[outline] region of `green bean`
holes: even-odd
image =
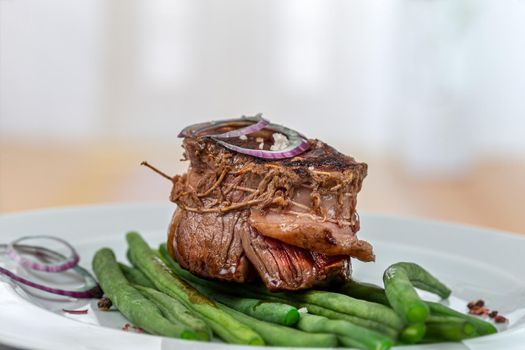
[[[447,298],[450,294],[450,290],[433,276],[417,264],[404,262],[400,262],[392,265],[385,270],[383,277],[386,296],[391,306],[396,312],[400,316],[409,324],[421,323],[425,321],[429,314],[429,308],[419,297],[413,285],[414,281],[418,288],[437,294],[443,298]]]
[[[277,301],[269,301],[256,298],[249,298],[236,295],[227,294],[210,287],[200,284],[194,282],[193,286],[206,296],[235,310],[261,320],[278,324],[285,326],[292,326],[296,324],[300,318],[300,314],[296,307]]]
[[[338,320],[343,320],[358,326],[363,327],[368,329],[385,335],[395,340],[398,336],[398,331],[390,327],[378,322],[353,316],[322,307],[316,305],[310,304],[304,304],[309,313],[316,315],[323,316],[329,319]]]
[[[330,314],[334,315],[339,314],[345,315],[346,320],[360,326],[377,330],[385,331],[390,336],[403,328],[403,322],[392,309],[379,304],[357,299],[341,294],[323,291],[311,291],[300,293],[272,293],[262,288],[258,289],[250,287],[248,293],[259,293],[260,297],[286,302],[299,307],[305,307],[311,310],[324,310],[323,316]]]
[[[413,344],[418,342],[422,340],[426,332],[426,327],[424,323],[418,323],[409,325],[402,330],[399,335],[399,340],[403,343],[409,344]]]
[[[351,281],[340,288],[338,291],[344,294],[357,298],[379,303],[386,306],[391,306],[387,298],[384,289],[378,286],[373,284]],[[426,329],[425,325],[422,323],[417,323],[406,326],[399,334],[399,340],[404,343],[411,344],[419,342],[424,337]]]
[[[428,301],[424,301],[427,306],[429,307],[431,315],[442,316],[450,316],[462,318],[466,320],[474,326],[479,335],[485,335],[497,333],[497,329],[494,325],[479,318],[465,314],[450,308],[440,303]],[[381,287],[371,284],[353,281],[338,289],[338,291],[345,294],[358,298],[383,304],[388,306],[390,305],[387,299],[384,291]]]
[[[394,343],[393,340],[378,333],[343,320],[333,320],[325,317],[309,314],[303,314],[297,324],[297,328],[309,333],[330,333],[344,337],[343,342],[347,344],[353,340],[353,344],[349,345],[367,350],[375,350],[390,349]]]
[[[423,268],[415,263],[405,262],[400,262],[390,266],[385,272],[385,274],[396,274],[397,270],[403,270],[407,277],[413,285],[420,289],[430,292],[439,296],[444,299],[448,298],[451,294],[451,290],[445,285]]]
[[[476,334],[476,327],[464,319],[455,317],[445,316],[432,316],[428,318],[426,325],[427,331],[424,339],[427,341],[459,341],[470,338]]]
[[[276,346],[297,347],[335,347],[337,344],[337,339],[334,334],[314,333],[308,333],[292,328],[283,326],[268,322],[262,321],[239,312],[220,303],[219,306],[233,317],[246,325],[251,327],[259,333],[267,344]]]
[[[135,285],[139,285],[150,288],[154,288],[154,286],[152,282],[138,269],[121,263],[119,263],[119,267],[126,278],[130,283]]]
[[[265,301],[260,299],[248,298],[229,295],[217,292],[213,292],[212,295],[206,294],[211,298],[236,310],[243,313],[261,320],[278,324],[285,326],[292,326],[299,321],[300,315],[297,308],[280,302]]]
[[[163,316],[161,312],[156,305],[143,296],[140,292],[131,286],[121,271],[113,253],[109,248],[101,248],[95,255],[92,262],[93,270],[103,291],[117,308],[130,322],[139,327],[152,334],[187,339],[196,339],[195,333],[183,325],[171,322]]]
[[[432,302],[427,301],[426,303],[429,307],[432,315],[445,316],[450,316],[464,319],[474,326],[476,328],[476,332],[480,335],[485,335],[497,333],[496,327],[492,324],[476,317],[461,313],[446,306],[440,303]]]
[[[163,293],[151,288],[135,285],[134,287],[157,306],[161,311],[165,318],[175,323],[180,323],[185,325],[194,331],[198,340],[210,340],[211,330],[207,324],[201,319],[195,316],[179,301]]]
[[[343,319],[347,321],[363,327],[382,332],[395,339],[397,336],[397,332],[403,328],[403,324],[399,317],[390,309],[378,304],[369,303],[353,300],[343,295],[338,295],[334,293],[314,291],[307,292],[307,295],[294,293],[274,293],[255,286],[245,286],[241,291],[230,289],[230,293],[245,294],[251,297],[278,302],[283,302],[298,307],[305,307],[309,310],[315,310],[314,314],[318,314],[330,318]],[[228,286],[223,284],[221,288],[228,288]],[[328,295],[330,298],[323,298]],[[205,283],[209,284],[207,280]]]
[[[224,340],[231,343],[258,345],[263,345],[264,342],[260,335],[248,327],[233,318],[221,309],[211,300],[203,295],[186,282],[182,280],[156,255],[138,233],[134,232],[130,232],[126,236],[132,261],[155,285],[158,290],[180,301],[188,308],[204,319],[216,333]]]
[[[359,299],[365,300],[377,303],[388,306],[391,306],[385,294],[384,289],[376,285],[368,283],[359,282],[352,280],[337,289],[337,292],[343,294]]]
[[[346,336],[337,336],[337,337],[339,344],[343,346],[343,347],[361,349],[366,349],[365,345],[354,339]]]
[[[316,305],[353,316],[374,321],[388,326],[397,330],[403,329],[404,324],[400,317],[390,308],[383,305],[366,301],[353,298],[346,295],[331,292],[321,291],[308,291],[303,293],[294,294],[293,297],[305,303]]]

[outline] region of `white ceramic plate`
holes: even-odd
[[[492,308],[507,316],[510,321],[498,334],[474,339],[458,344],[454,343],[408,347],[412,349],[525,349],[525,236],[514,235],[477,228],[426,221],[364,214],[362,218],[362,230],[359,235],[373,244],[377,257],[376,263],[354,263],[354,276],[359,280],[380,283],[383,270],[390,264],[399,261],[414,261],[424,266],[453,289],[450,306],[465,312],[467,300],[482,298]],[[121,327],[127,322],[118,312],[100,312],[96,310],[96,301],[74,302],[39,297],[0,279],[0,343],[18,347],[51,350],[90,349],[134,350],[181,349],[234,349],[245,350],[253,348],[216,343],[191,342],[123,331]],[[82,257],[81,264],[89,269],[92,256],[99,247],[108,246],[115,250],[120,259],[124,259],[125,247],[124,232],[138,229],[153,246],[164,240],[166,229],[174,206],[167,204],[127,204],[122,205],[59,209],[0,216],[0,236],[3,244],[23,235],[46,234],[60,236],[75,245]],[[90,309],[87,315],[75,315],[64,313],[62,309]],[[0,263],[6,263],[3,257]]]

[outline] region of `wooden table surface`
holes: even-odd
[[[94,144],[48,142],[30,143],[19,140],[1,140],[0,145],[0,212],[4,213],[50,207],[132,201],[167,201],[171,183],[138,165],[141,160],[146,160],[171,174],[182,173],[188,164],[179,161],[182,149],[176,143],[163,145],[157,143],[101,142]],[[371,156],[365,160],[369,165],[369,172],[358,200],[358,212],[376,212],[428,218],[483,226],[525,234],[525,216],[523,203],[525,199],[525,159],[511,160],[486,160],[473,167],[469,172],[460,178],[426,178],[409,176],[394,162]]]

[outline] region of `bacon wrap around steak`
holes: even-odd
[[[191,162],[187,173],[173,177],[173,187],[170,199],[178,205],[169,228],[168,246],[170,254],[185,268],[199,276],[234,282],[247,282],[259,277],[269,290],[297,290],[325,284],[334,280],[348,280],[351,275],[350,256],[366,262],[374,260],[371,244],[357,239],[355,234],[359,229],[359,218],[356,211],[356,199],[367,171],[367,165],[342,154],[321,141],[309,139],[310,149],[296,157],[282,160],[266,160],[230,151],[207,137],[187,138],[183,142],[186,158]]]

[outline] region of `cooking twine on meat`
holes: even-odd
[[[308,169],[309,176],[299,176],[296,172],[269,164],[257,165],[251,164],[235,171],[229,166],[222,166],[216,171],[209,171],[205,173],[194,187],[190,183],[187,174],[177,175],[171,178],[173,185],[170,200],[174,202],[182,209],[198,213],[215,213],[224,214],[237,210],[245,210],[253,207],[262,210],[286,210],[286,213],[307,217],[324,222],[332,222],[342,226],[352,226],[352,229],[358,229],[359,217],[356,211],[343,213],[345,197],[350,197],[349,208],[355,208],[355,195],[359,190],[360,180],[356,179],[353,173],[333,173]],[[335,196],[339,205],[336,206],[335,219],[328,216],[322,206],[322,195],[331,194]],[[310,191],[310,206],[292,200],[297,187],[303,187]],[[246,178],[262,177],[256,188],[245,186]]]

